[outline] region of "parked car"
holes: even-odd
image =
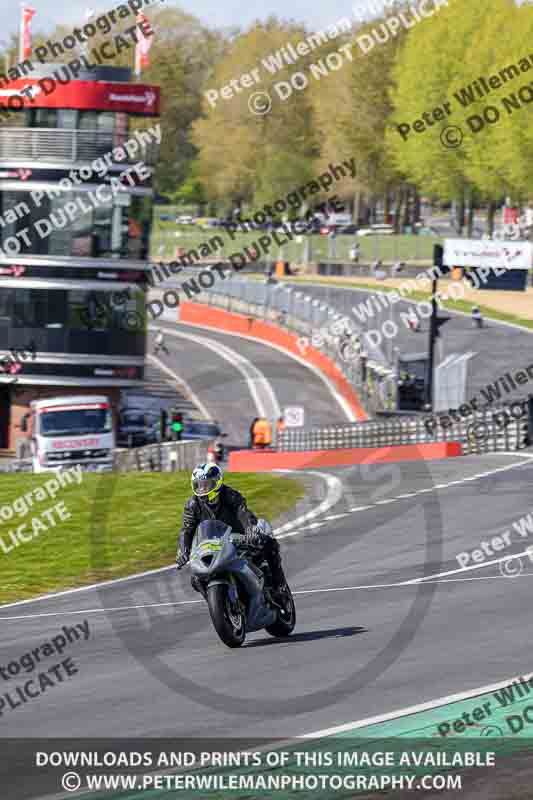
[[[433,228],[426,226],[422,226],[424,227],[419,227],[417,230],[418,235],[425,236],[439,236],[439,232]]]
[[[222,436],[222,432],[217,422],[210,422],[191,420],[185,419],[183,425],[182,439],[214,439]]]
[[[159,220],[162,221],[172,221],[174,220],[174,216],[170,214],[166,213],[161,213],[159,216]]]
[[[117,438],[118,447],[139,447],[157,442],[157,432],[158,418],[155,414],[136,408],[128,408],[120,411]]]
[[[342,225],[336,228],[337,235],[354,235],[358,233],[359,227],[358,225],[351,223],[346,225]]]
[[[222,223],[218,218],[212,217],[200,217],[195,220],[195,224],[200,227],[203,228],[217,227]]]
[[[390,235],[394,234],[394,226],[387,224],[374,224],[366,228],[362,228],[357,231],[357,236],[384,235]]]
[[[176,218],[176,224],[183,225],[190,225],[194,224],[194,219],[192,215],[181,215]]]

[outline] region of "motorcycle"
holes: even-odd
[[[295,626],[296,614],[292,594],[288,586],[279,604],[273,600],[270,589],[271,583],[270,569],[266,560],[256,567],[251,558],[254,549],[245,536],[234,533],[229,525],[218,520],[207,520],[200,523],[192,543],[190,562],[193,586],[206,600],[214,627],[222,642],[231,648],[238,648],[245,642],[246,633],[264,629],[272,636],[283,637],[290,635]]]
[[[207,462],[219,464],[224,461],[225,455],[225,451],[223,443],[219,439],[213,444],[215,445],[209,447],[207,453]]]

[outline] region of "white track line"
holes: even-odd
[[[519,578],[533,577],[533,573],[526,573],[511,579],[501,575],[441,580],[430,580],[431,576],[426,578],[387,584],[368,584],[343,587],[330,587],[314,589],[293,590],[292,595],[309,595],[321,593],[339,593],[362,590],[393,589],[411,587],[418,582],[441,584],[460,582],[470,582],[486,580],[515,580]],[[183,601],[166,602],[132,606],[59,611],[53,612],[46,612],[35,614],[0,617],[0,621],[6,621],[87,614],[115,612],[167,606],[177,606],[203,603],[203,600],[187,600]]]
[[[334,399],[339,405],[346,416],[349,422],[356,422],[360,421],[348,402],[338,391],[332,381],[315,366],[306,361],[305,359],[273,343],[248,335],[220,330],[213,326],[205,325],[197,325],[193,323],[179,321],[179,325],[187,325],[196,328],[211,330],[216,333],[230,336],[234,336],[267,346],[294,360],[311,371],[317,377],[321,379]]]
[[[170,376],[178,385],[187,399],[189,399],[193,402],[200,412],[205,420],[212,420],[213,416],[209,412],[198,396],[193,392],[188,383],[153,354],[149,354],[146,358],[153,363],[163,372]]]
[[[513,681],[521,679],[530,680],[533,675],[524,675],[504,680],[494,684],[455,694],[442,697],[420,704],[395,711],[330,728],[305,734],[303,738],[318,738],[342,733],[368,726],[385,722],[412,715],[442,706],[469,699],[496,691],[510,685]]]
[[[275,470],[275,472],[286,473],[298,472],[300,474],[309,474],[320,477],[326,481],[327,487],[326,499],[310,511],[274,530],[276,535],[289,530],[318,515],[327,511],[338,502],[342,493],[342,482],[336,477],[326,473],[289,470]],[[42,595],[38,597],[6,604],[0,606],[0,610],[29,604],[45,600],[53,599],[78,593],[98,589],[157,574],[175,569],[175,564],[164,567],[150,570],[123,577],[96,583],[85,586]],[[281,535],[276,538],[286,538]]]
[[[82,587],[44,595],[30,599],[1,605],[0,610],[26,605],[37,602],[109,586],[175,569],[174,565],[165,567]],[[325,478],[328,482],[328,488],[332,488],[332,493],[316,508],[293,521],[275,530],[277,538],[285,538],[301,533],[301,530],[291,534],[279,535],[290,528],[308,520],[331,507],[332,500],[337,492],[342,492],[342,485],[339,479],[334,476],[318,473],[312,473]],[[526,462],[521,462],[501,468],[497,468],[491,471],[477,474],[474,478],[481,478],[519,467],[524,466]],[[411,585],[416,582],[427,581],[438,576],[430,576],[396,584],[387,585],[392,586]],[[456,573],[469,571],[475,568],[487,565],[481,564],[456,570]],[[371,505],[353,508],[351,512],[366,510],[375,506]],[[461,480],[441,485],[445,488],[465,482]],[[502,557],[499,561],[504,561],[514,557],[520,557],[520,554]],[[344,590],[375,587],[360,587],[348,587]],[[282,472],[291,472],[286,470],[275,470]],[[335,485],[328,481],[338,481]],[[416,494],[431,490],[425,489]],[[378,588],[388,588],[384,585]],[[444,574],[453,574],[453,572]]]
[[[214,341],[206,337],[181,331],[168,330],[164,328],[167,334],[174,337],[189,340],[209,349],[228,362],[244,377],[257,410],[259,416],[272,419],[281,416],[281,410],[276,396],[271,384],[265,375],[250,361],[236,351],[223,344]]]
[[[341,499],[343,492],[343,486],[342,482],[338,477],[325,473],[312,471],[306,474],[315,475],[325,480],[327,487],[327,494],[325,499],[315,508],[306,513],[274,530],[277,538],[284,538],[282,534],[295,527],[299,527],[303,523],[329,511]],[[277,472],[285,474],[302,474],[301,470],[273,470],[273,472]]]
[[[438,484],[432,487],[418,490],[414,492],[402,494],[394,497],[378,501],[372,504],[365,506],[351,508],[347,512],[352,513],[374,508],[387,504],[414,497],[424,493],[436,491],[463,484],[519,467],[525,466],[528,462],[526,460],[502,467],[476,474],[446,483]],[[531,455],[524,455],[523,458],[529,459],[533,458]],[[518,456],[522,454],[517,453],[512,455]]]

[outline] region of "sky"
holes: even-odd
[[[239,26],[244,28],[257,19],[265,20],[271,14],[305,23],[311,28],[317,30],[332,24],[343,16],[354,18],[353,8],[363,9],[370,7],[382,6],[391,0],[331,0],[327,3],[318,3],[305,0],[267,0],[267,4],[262,0],[190,0],[182,0],[178,3],[173,0],[162,0],[167,6],[178,6],[187,12],[199,17],[202,22],[213,27]],[[37,12],[32,23],[32,29],[46,31],[51,29],[58,23],[74,26],[83,22],[87,8],[99,12],[115,8],[127,0],[52,0],[28,0],[27,4],[32,6]],[[2,38],[18,31],[20,16],[20,3],[16,0],[7,0],[7,24],[4,20]]]

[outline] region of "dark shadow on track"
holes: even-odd
[[[366,628],[353,626],[337,628],[318,631],[304,632],[295,634],[285,637],[277,637],[255,640],[244,645],[243,649],[268,645],[278,642],[289,643],[293,643],[314,641],[327,638],[337,638],[357,635],[368,631]]]

